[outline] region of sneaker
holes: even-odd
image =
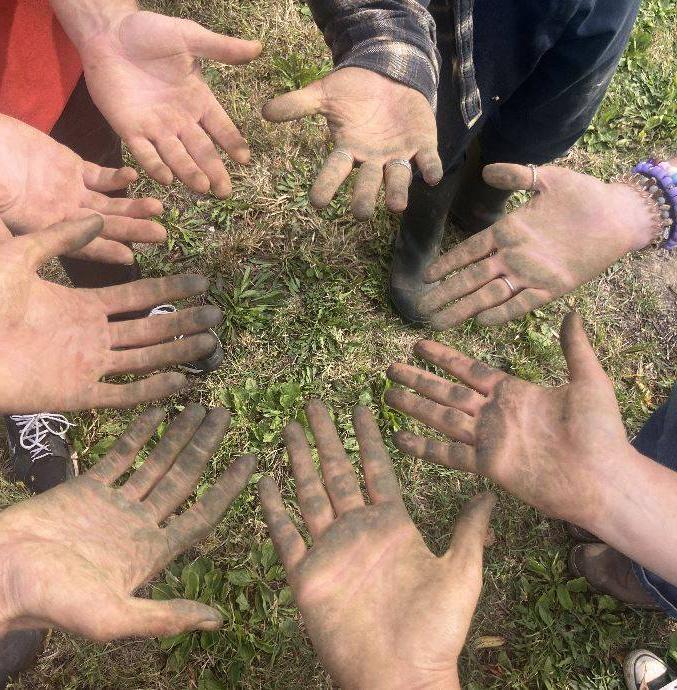
[[[23,415],[11,415],[5,418],[10,458],[6,476],[12,481],[21,482],[33,493],[42,493],[77,475],[77,468],[66,439],[66,433],[72,425],[64,415],[51,413],[40,413]]]
[[[657,656],[648,650],[635,650],[626,657],[624,664],[624,674],[628,690],[677,690],[677,681],[671,673],[669,667]]]
[[[43,647],[46,635],[44,631],[36,630],[17,630],[0,637],[0,689],[4,689],[9,681],[17,675],[33,666]]]
[[[224,353],[222,345],[215,331],[211,328],[210,331],[216,338],[217,344],[213,352],[208,356],[200,360],[179,365],[179,368],[189,373],[196,375],[204,375],[216,370],[221,366],[224,358]],[[149,316],[174,313],[178,310],[173,304],[163,304],[155,307],[149,312]],[[184,336],[177,336],[178,340]]]

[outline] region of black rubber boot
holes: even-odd
[[[4,689],[9,680],[33,666],[44,644],[45,635],[44,631],[26,630],[17,630],[0,637],[0,689]]]
[[[467,152],[466,160],[461,171],[459,184],[450,211],[450,217],[451,221],[457,229],[462,240],[491,226],[506,214],[507,203],[512,192],[493,188],[482,179],[482,171],[485,165],[482,159],[478,144],[473,141]]]
[[[458,184],[459,172],[457,170],[445,175],[442,181],[435,187],[428,186],[421,178],[415,178],[409,190],[409,202],[400,222],[400,226],[393,245],[393,256],[390,277],[390,295],[393,308],[406,323],[423,326],[426,318],[418,311],[418,300],[434,286],[423,282],[423,273],[428,264],[438,258],[447,220],[448,213]]]

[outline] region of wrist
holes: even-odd
[[[431,669],[413,668],[399,669],[391,667],[387,669],[381,668],[375,673],[370,672],[358,679],[340,681],[341,686],[347,690],[461,690],[457,667],[457,660],[441,669]]]

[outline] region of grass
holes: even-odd
[[[206,483],[237,454],[251,450],[259,455],[259,472],[273,474],[293,507],[291,478],[279,436],[285,420],[302,416],[302,400],[316,394],[330,405],[350,450],[356,450],[349,414],[354,403],[369,404],[377,414],[389,444],[392,430],[409,423],[383,405],[384,371],[392,361],[409,360],[414,340],[427,333],[404,327],[392,313],[386,295],[389,241],[397,220],[381,208],[370,223],[357,224],[346,211],[350,199],[346,191],[322,214],[311,209],[306,195],[328,140],[323,122],[312,119],[287,125],[271,125],[260,121],[260,106],[276,92],[308,83],[327,69],[328,54],[305,7],[291,0],[157,0],[148,7],[198,20],[213,29],[264,41],[265,54],[250,67],[208,66],[207,79],[253,146],[253,163],[250,167],[233,166],[234,196],[226,201],[192,196],[178,185],[163,190],[143,177],[135,192],[156,194],[164,200],[170,243],[143,251],[142,264],[147,276],[194,269],[213,278],[209,299],[227,312],[221,331],[227,356],[222,369],[197,383],[189,397],[167,401],[172,414],[189,400],[228,405],[234,412],[233,426],[204,479]],[[125,641],[100,646],[54,631],[36,669],[13,685],[17,689],[124,689],[330,688],[330,682],[314,657],[271,549],[254,491],[243,494],[215,533],[144,592],[155,597],[189,596],[221,606],[228,622],[223,632],[161,641]],[[621,690],[623,653],[639,644],[666,654],[672,629],[661,616],[631,611],[569,579],[564,566],[569,541],[562,526],[502,493],[493,522],[497,542],[487,550],[484,592],[460,666],[466,687],[475,690],[514,688]],[[567,378],[556,335],[564,312],[575,306],[582,315],[600,357],[615,382],[619,403],[631,434],[664,399],[675,380],[674,316],[648,257],[630,257],[579,291],[517,322],[488,330],[469,322],[441,336],[441,340],[526,379],[555,386]],[[564,164],[608,178],[648,152],[668,153],[676,137],[675,0],[645,0],[631,44],[597,119]],[[434,551],[444,551],[460,505],[489,482],[415,461],[391,450],[409,511]],[[72,440],[83,465],[94,462],[139,410],[79,415]],[[0,487],[3,502],[16,501],[21,496],[5,484]]]

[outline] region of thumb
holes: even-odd
[[[475,496],[465,504],[457,520],[448,551],[444,556],[449,558],[453,557],[456,565],[459,558],[461,563],[466,564],[470,567],[481,566],[485,542],[487,534],[492,511],[497,499],[496,495],[488,491]]]
[[[550,173],[548,167],[538,167],[536,174],[536,183],[534,186],[534,173],[531,167],[522,165],[506,163],[494,163],[484,167],[482,174],[484,181],[494,188],[509,191],[531,190],[536,191],[544,191],[543,183],[547,181],[547,178]]]
[[[55,224],[46,229],[31,234],[23,238],[28,244],[28,261],[32,268],[36,269],[48,260],[60,255],[76,252],[86,246],[99,235],[103,228],[103,217],[98,214],[94,214],[81,219]]]
[[[560,340],[564,356],[566,360],[571,380],[583,380],[606,375],[586,335],[580,316],[575,312],[570,312],[565,318],[561,327]]]
[[[262,113],[264,119],[271,122],[283,122],[297,119],[318,113],[321,106],[321,91],[320,80],[312,83],[304,88],[281,95],[269,101],[263,106]]]
[[[203,27],[199,24],[191,20],[182,20],[182,30],[184,39],[191,53],[197,56],[233,65],[238,65],[247,63],[258,57],[262,49],[260,41],[239,39],[213,32]]]
[[[223,622],[221,615],[214,609],[202,603],[181,599],[158,601],[131,597],[123,600],[110,607],[103,606],[98,620],[106,620],[100,626],[92,619],[89,631],[85,628],[82,632],[86,636],[99,641],[109,641],[115,639],[130,637],[169,637],[193,630],[215,631],[221,627]]]

